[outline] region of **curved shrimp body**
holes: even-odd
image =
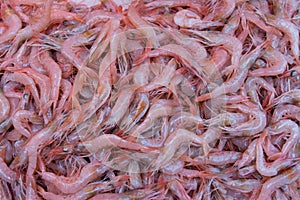
[[[283,119],[295,119],[299,121],[300,121],[300,107],[295,105],[287,104],[286,105],[282,105],[277,107],[276,108],[273,113],[272,118],[272,123],[274,123],[278,122]]]
[[[17,131],[23,135],[28,138],[31,136],[30,128],[28,122],[31,117],[34,113],[33,111],[23,110],[18,110],[14,115],[12,119],[12,122],[14,127]]]
[[[266,113],[263,111],[259,109],[251,108],[253,106],[247,106],[242,104],[238,104],[236,105],[230,105],[226,107],[229,108],[234,108],[239,110],[249,115],[249,120],[246,122],[242,123],[242,124],[230,127],[225,127],[224,130],[231,132],[232,132],[233,135],[236,132],[242,132],[242,135],[247,136],[255,135],[256,134],[262,131],[265,127],[267,123],[266,118]]]
[[[246,82],[245,87],[248,95],[250,96],[251,100],[255,103],[262,109],[262,107],[259,98],[258,93],[261,87],[262,88],[263,88],[271,93],[270,101],[272,101],[276,93],[276,92],[275,88],[264,79],[263,78],[255,77],[251,77],[246,80]]]
[[[283,54],[277,50],[271,47],[267,47],[265,51],[262,57],[262,58],[266,59],[266,60],[268,64],[266,68],[260,68],[249,72],[249,75],[252,76],[274,76],[282,74],[286,69],[288,63],[287,62]]]
[[[277,175],[279,171],[292,165],[293,164],[293,160],[289,159],[282,160],[278,159],[271,163],[267,163],[264,157],[263,146],[262,148],[265,138],[268,131],[266,130],[264,130],[264,131],[258,140],[256,147],[256,169],[261,175],[268,176],[273,176]]]
[[[230,151],[223,151],[221,152],[212,152],[207,155],[204,159],[204,163],[206,164],[218,166],[222,166],[228,164],[234,163],[239,159],[240,159],[242,155],[240,152]]]
[[[291,120],[287,120],[281,120],[275,124],[268,128],[271,135],[275,134],[279,134],[285,132],[290,133],[290,137],[289,138],[282,147],[281,152],[277,154],[275,154],[269,157],[270,161],[271,160],[286,156],[289,152],[295,145],[300,137],[300,129],[298,125],[294,122]]]
[[[213,98],[215,98],[224,94],[229,93],[235,93],[240,87],[244,82],[247,77],[249,68],[252,66],[260,55],[263,48],[269,44],[269,41],[265,41],[267,42],[264,42],[260,45],[256,47],[253,51],[241,58],[241,59],[238,66],[234,71],[232,76],[227,80],[211,92],[200,96],[196,99],[201,102]]]
[[[295,103],[300,102],[300,89],[294,89],[282,94],[278,97],[274,99],[274,105],[278,105],[288,103],[292,104]]]
[[[6,31],[0,35],[0,44],[4,44],[3,43],[13,39],[21,28],[22,27],[22,23],[19,17],[10,9],[6,7],[4,3],[3,2],[4,12],[2,15],[3,20],[4,18],[4,22],[7,27]]]
[[[269,179],[265,182],[264,183],[262,187],[259,195],[257,199],[259,200],[263,200],[268,199],[275,190],[285,185],[288,185],[294,182],[298,179],[300,178],[300,165],[298,164],[297,164],[291,168],[284,171],[280,174],[274,177]]]
[[[283,32],[289,39],[291,45],[291,49],[294,57],[296,58],[296,62],[299,63],[299,36],[298,31],[299,33],[297,26],[290,21],[286,19],[272,16],[268,16],[266,22]]]
[[[256,151],[257,139],[256,139],[251,142],[246,150],[246,151],[243,152],[242,157],[241,159],[236,162],[237,165],[239,169],[249,164],[255,159],[256,155]]]
[[[10,109],[10,104],[8,100],[4,94],[3,93],[1,89],[0,90],[0,123],[1,123],[9,117]]]
[[[4,158],[0,158],[0,176],[1,180],[3,180],[7,182],[11,183],[16,180],[17,180],[17,173],[8,167],[4,160],[2,159]]]
[[[70,177],[58,176],[56,174],[49,172],[41,172],[42,179],[43,179],[51,183],[57,187],[60,191],[66,194],[70,194],[78,192],[78,191],[84,187],[90,182],[96,179],[107,171],[108,169],[107,167],[99,165],[99,163],[90,163],[83,167],[79,175],[79,176]]]
[[[163,166],[164,166],[171,161],[176,152],[180,147],[181,145],[186,144],[192,143],[201,144],[203,143],[203,139],[199,136],[192,132],[182,129],[178,129],[173,133],[169,136],[165,142],[164,147],[160,153],[157,159],[154,163],[153,166],[157,169]]]
[[[233,66],[239,66],[241,54],[242,54],[242,45],[241,41],[237,39],[237,38],[227,34],[215,32],[213,31],[202,31],[190,30],[187,32],[194,34],[202,39],[203,37],[202,42],[212,46],[216,46],[223,45],[223,47],[229,51],[232,55],[231,61]]]
[[[36,22],[27,26],[19,31],[13,41],[13,44],[7,54],[9,56],[13,55],[17,50],[20,44],[21,43],[26,40],[29,39],[34,36],[34,34],[38,33],[46,29],[47,28],[50,21],[51,8],[53,3],[53,0],[46,0],[44,5],[44,9],[43,16],[39,18]]]

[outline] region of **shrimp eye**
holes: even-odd
[[[131,32],[130,34],[129,32],[129,35],[130,39],[134,39],[135,38],[135,34]]]
[[[68,26],[69,24],[68,20],[63,20],[63,23],[62,21],[63,25]]]
[[[29,94],[25,93],[24,95],[23,93],[23,98],[26,99],[28,98]]]
[[[67,147],[63,147],[62,150],[64,152],[68,152],[69,149]]]
[[[297,71],[296,70],[292,70],[290,74],[292,77],[296,76],[297,75]]]

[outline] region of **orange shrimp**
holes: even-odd
[[[8,27],[7,28],[4,33],[1,33],[0,38],[0,44],[2,44],[8,41],[13,39],[21,28],[22,27],[22,23],[20,19],[13,11],[13,10],[9,8],[3,3],[2,7],[1,5],[2,15],[2,19],[4,20],[4,24]]]
[[[38,19],[35,23],[31,24],[24,28],[19,31],[13,41],[13,43],[7,54],[9,56],[13,55],[17,50],[20,44],[24,41],[31,38],[32,37],[36,34],[46,29],[47,28],[50,21],[51,8],[53,3],[53,0],[46,0],[44,4],[44,9],[43,7],[44,13],[43,11],[43,16]]]

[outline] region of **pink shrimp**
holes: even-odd
[[[273,104],[274,105],[279,105],[287,103],[295,103],[300,102],[300,89],[294,89],[292,90],[291,90],[287,92],[282,94],[276,98],[274,99]]]
[[[266,138],[267,130],[264,130],[262,134],[258,140],[256,147],[256,169],[261,175],[268,176],[273,176],[277,175],[279,171],[288,167],[292,165],[293,164],[293,160],[289,159],[281,160],[282,159],[275,160],[275,161],[271,163],[267,163],[265,160],[264,156],[263,147],[262,147],[265,136]]]
[[[220,22],[208,21],[204,21],[200,19],[200,16],[199,16],[195,13],[189,10],[181,10],[175,14],[174,19],[175,24],[176,24],[181,27],[186,28],[190,28],[203,29],[208,28],[214,26],[219,26],[224,25]]]
[[[66,105],[68,105],[67,101],[70,96],[72,88],[72,87],[71,83],[67,80],[66,79],[62,79],[61,81],[61,85],[60,85],[62,92],[60,97],[58,103],[56,110],[57,114],[63,109],[68,108],[68,106]]]
[[[191,200],[191,198],[187,193],[187,192],[179,181],[175,180],[174,180],[172,181],[168,184],[169,189],[176,195],[174,196],[176,196],[180,199]]]
[[[255,155],[256,151],[257,139],[256,139],[252,141],[249,145],[247,149],[243,152],[242,157],[242,158],[238,160],[238,161],[234,164],[238,166],[238,168],[241,168],[248,165],[249,164],[255,159],[256,153]]]
[[[44,52],[41,56],[41,62],[48,73],[49,78],[50,76],[51,87],[50,98],[53,103],[53,109],[55,109],[57,105],[57,102],[59,98],[59,90],[61,82],[62,76],[62,71],[58,64],[50,57],[49,52]]]
[[[193,34],[201,38],[201,42],[205,43],[212,46],[217,46],[221,45],[230,52],[232,56],[231,61],[234,66],[238,67],[239,65],[240,60],[242,52],[242,43],[237,38],[230,35],[213,31],[203,31],[189,30],[188,33]]]
[[[194,162],[204,163],[210,165],[222,166],[223,165],[234,163],[239,159],[241,158],[241,154],[240,152],[230,151],[224,151],[220,152],[213,152],[209,153],[206,157],[201,157],[201,156],[194,159]]]
[[[298,179],[300,178],[300,168],[299,164],[297,164],[291,168],[284,171],[280,174],[274,177],[269,179],[265,182],[264,182],[259,195],[257,199],[260,200],[264,200],[270,198],[271,194],[278,188],[282,187],[282,186],[290,184],[294,182]]]
[[[222,94],[229,93],[233,93],[237,91],[240,87],[240,85],[244,82],[247,77],[249,68],[254,64],[256,60],[259,56],[263,48],[269,44],[269,41],[267,41],[256,47],[253,51],[246,55],[242,58],[241,59],[238,66],[234,71],[233,75],[221,85],[216,88],[211,92],[203,95],[197,98],[197,100],[201,102],[212,98],[215,98],[222,95]]]
[[[61,10],[55,9],[51,9],[50,20],[49,24],[57,23],[58,22],[63,22],[65,20],[75,20],[79,22],[80,22],[84,21],[75,13],[73,13]]]
[[[130,178],[130,183],[132,187],[136,189],[137,188],[141,188],[143,187],[143,183],[141,177],[141,170],[139,164],[140,163],[134,160],[131,160],[128,166],[128,171]]]
[[[299,121],[300,121],[300,114],[299,116],[300,111],[300,107],[295,105],[287,104],[286,105],[282,105],[277,107],[276,108],[273,113],[272,118],[272,123],[274,123],[278,122],[283,119],[295,119]]]
[[[37,72],[42,74],[46,74],[46,72],[44,68],[42,66],[40,62],[39,53],[39,48],[35,46],[34,46],[32,47],[31,48],[29,59],[29,61],[30,67],[34,69]]]
[[[42,170],[41,175],[42,179],[43,179],[51,183],[56,186],[57,189],[66,194],[76,193],[84,187],[90,182],[96,179],[107,171],[108,169],[107,167],[100,163],[91,163],[86,165],[81,169],[81,170],[79,175],[70,177],[58,176],[56,174],[49,172],[43,172]]]
[[[34,115],[34,112],[33,111],[23,110],[18,110],[14,115],[12,118],[12,120],[15,130],[16,130],[23,135],[28,138],[31,136],[31,131],[30,127],[28,123],[29,119]]]
[[[266,90],[271,93],[269,101],[271,101],[274,99],[276,92],[275,88],[264,79],[263,78],[253,77],[249,77],[246,81],[245,86],[248,96],[250,96],[251,100],[258,105],[259,108],[262,109],[262,104],[261,106],[260,100],[258,95],[260,88],[264,88]]]
[[[50,21],[51,8],[52,6],[53,0],[46,0],[44,4],[44,9],[43,7],[44,13],[43,11],[43,16],[38,19],[35,23],[31,24],[24,28],[19,31],[13,41],[13,44],[7,54],[9,56],[13,55],[17,50],[20,44],[21,43],[26,40],[31,38],[32,37],[36,34],[46,29],[47,28]]]
[[[149,149],[137,143],[130,142],[119,137],[115,135],[109,134],[105,134],[91,140],[82,142],[81,145],[85,147],[89,152],[94,153],[104,148],[111,147],[117,147],[124,148],[132,150],[135,150],[140,151],[138,150],[145,151]]]
[[[10,109],[10,104],[8,100],[4,94],[3,93],[1,89],[0,90],[0,111],[1,109],[0,118],[0,123],[1,123],[9,117]]]
[[[287,62],[285,58],[282,53],[281,53],[277,50],[271,47],[267,47],[262,57],[263,58],[267,60],[268,66],[265,68],[260,68],[249,72],[249,75],[252,76],[274,76],[282,74],[286,69],[287,65]]]
[[[84,18],[86,18],[85,23],[88,27],[92,27],[96,24],[100,22],[105,22],[109,20],[110,19],[114,18],[118,18],[121,17],[117,14],[113,14],[106,12],[102,10],[95,10],[91,12]]]
[[[2,159],[4,158],[0,158],[0,175],[1,179],[10,183],[12,183],[12,182],[17,180],[17,173],[8,167],[4,160]]]
[[[286,35],[290,42],[291,46],[291,50],[297,63],[299,63],[299,37],[298,30],[297,26],[290,21],[286,19],[282,18],[276,17],[269,15],[268,17],[267,15],[267,20],[266,22],[283,32]]]
[[[259,180],[253,179],[238,179],[236,180],[226,179],[223,181],[222,179],[221,183],[222,182],[227,186],[239,192],[246,193],[248,193],[257,190],[261,187],[261,182]]]
[[[265,112],[261,110],[256,108],[252,105],[247,106],[242,104],[239,104],[235,105],[229,105],[225,107],[230,108],[232,108],[237,109],[249,115],[249,119],[248,121],[241,124],[230,127],[224,127],[223,129],[227,131],[231,132],[231,134],[235,134],[235,132],[242,132],[242,135],[247,136],[255,135],[256,134],[262,131],[265,127],[267,123],[266,118],[266,114]]]
[[[282,147],[281,152],[279,153],[277,153],[269,157],[270,160],[279,159],[277,158],[285,157],[295,145],[300,137],[300,131],[299,127],[296,123],[291,120],[280,120],[280,121],[270,127],[269,126],[269,130],[271,135],[276,134],[274,135],[284,132],[290,133],[290,136]]]
[[[192,143],[201,144],[204,142],[202,138],[194,133],[183,129],[178,129],[168,137],[165,143],[164,147],[161,151],[157,159],[154,161],[153,166],[156,169],[164,166],[169,162],[170,162],[178,149],[181,145],[186,144]]]
[[[2,16],[1,16],[4,21],[4,23],[7,27],[7,28],[4,33],[1,33],[0,40],[0,44],[4,44],[3,43],[13,39],[21,28],[22,27],[22,23],[19,17],[9,8],[3,3],[2,7],[1,5],[1,10],[3,11]]]

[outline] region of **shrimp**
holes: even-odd
[[[252,141],[249,145],[247,149],[243,152],[242,157],[241,159],[237,160],[238,161],[234,164],[237,165],[239,169],[243,167],[248,165],[249,164],[254,160],[255,160],[256,156],[256,151],[257,139],[256,139]]]
[[[75,53],[73,50],[74,47],[90,43],[94,38],[95,33],[94,31],[90,32],[92,31],[82,34],[78,34],[71,37],[70,37],[63,42],[61,46],[61,53],[72,62],[77,69],[84,72],[88,75],[92,77],[97,77],[97,74],[91,69],[85,65],[85,61],[81,60]]]
[[[269,15],[267,16],[266,17],[266,23],[267,23],[273,26],[281,31],[286,35],[290,42],[291,48],[291,50],[297,63],[299,63],[299,37],[298,30],[297,26],[287,19],[283,18],[276,17]]]
[[[292,90],[291,90],[282,94],[278,97],[274,99],[273,103],[275,106],[287,103],[292,103],[290,104],[300,102],[300,89],[294,89]]]
[[[18,176],[16,172],[9,168],[1,156],[0,159],[0,178],[5,181],[11,183],[14,181],[16,181]]]
[[[267,47],[262,57],[263,58],[267,60],[268,66],[265,68],[260,68],[249,72],[249,75],[252,76],[276,76],[281,74],[285,72],[287,66],[287,62],[285,58],[282,53],[275,49],[271,47]]]
[[[66,194],[70,194],[78,192],[80,190],[88,184],[88,183],[93,181],[103,174],[108,171],[107,167],[100,163],[89,163],[82,168],[79,175],[70,177],[58,176],[56,174],[49,172],[42,171],[41,174],[42,179],[43,179],[51,183],[58,189],[62,192]]]
[[[233,93],[237,91],[244,82],[247,77],[249,68],[254,64],[256,60],[260,55],[261,52],[263,48],[269,44],[269,41],[265,41],[265,42],[258,46],[251,52],[243,57],[241,59],[238,66],[234,71],[233,75],[227,80],[219,86],[209,93],[202,95],[196,99],[201,102],[212,98],[215,98],[222,95],[226,93]]]
[[[21,28],[22,28],[22,23],[19,17],[14,13],[12,9],[8,8],[3,2],[3,6],[2,4],[1,9],[3,12],[1,17],[4,21],[4,23],[7,27],[7,28],[4,33],[1,33],[0,38],[0,44],[2,44],[8,41],[13,39]]]
[[[89,27],[91,28],[92,27],[96,24],[100,22],[105,22],[109,20],[110,19],[114,18],[118,18],[122,17],[117,14],[113,14],[106,12],[102,10],[94,10],[86,15],[85,24]]]
[[[30,91],[34,99],[38,106],[40,104],[39,95],[37,88],[33,79],[29,76],[24,73],[19,72],[15,72],[13,73],[9,73],[6,78],[6,82],[11,81],[17,82],[22,84],[30,88]]]
[[[59,22],[63,22],[65,20],[70,20],[68,21],[75,20],[79,22],[83,22],[83,20],[75,13],[65,11],[56,9],[51,9],[50,20],[49,24],[51,24]]]
[[[117,124],[120,122],[120,121],[124,116],[131,102],[136,88],[134,87],[130,87],[123,90],[118,94],[118,98],[113,108],[112,109],[110,118],[107,120],[106,124],[110,125]]]
[[[216,9],[215,9],[207,15],[204,19],[207,20],[221,20],[225,19],[231,15],[231,14],[234,10],[236,6],[236,2],[238,1],[232,0],[223,0],[222,4],[221,5],[223,6],[221,6]],[[221,2],[220,0],[218,3]]]
[[[62,71],[58,64],[50,57],[49,52],[44,52],[41,56],[41,62],[48,73],[49,78],[50,76],[51,87],[50,98],[53,103],[53,109],[55,109],[57,105],[57,102],[59,98],[59,90],[61,82],[62,76]]]
[[[279,153],[277,153],[269,157],[270,160],[276,159],[286,156],[295,145],[300,137],[300,129],[298,125],[294,122],[291,120],[286,119],[288,120],[281,120],[275,124],[272,125],[269,129],[271,135],[275,134],[279,134],[283,132],[291,133],[290,134],[289,140],[288,138],[283,146],[282,145],[281,152]]]
[[[109,134],[104,134],[102,135],[97,137],[91,140],[82,142],[81,145],[85,147],[89,152],[94,153],[95,153],[104,148],[112,147],[116,147],[125,148],[127,149],[139,151],[139,150],[144,151],[148,150],[148,148],[141,145],[137,143],[130,142],[119,137],[115,135]]]
[[[61,96],[60,96],[56,110],[56,114],[59,114],[62,109],[66,109],[66,111],[68,107],[67,104],[68,106],[68,101],[67,101],[70,96],[72,88],[72,87],[71,83],[67,80],[66,79],[62,79],[61,82],[60,87],[62,91]]]
[[[42,74],[46,74],[46,72],[44,68],[42,66],[40,62],[39,53],[39,48],[35,46],[32,46],[31,49],[29,57],[29,61],[30,67],[34,69],[37,72]]]
[[[300,107],[295,105],[287,104],[286,105],[282,105],[277,107],[276,108],[273,113],[272,118],[272,123],[274,123],[278,122],[283,119],[295,119],[299,121],[300,121],[300,114],[299,116],[300,111]]]
[[[165,142],[165,144],[158,157],[154,162],[153,165],[156,169],[166,166],[172,159],[176,152],[182,145],[192,143],[201,144],[203,143],[203,139],[199,136],[192,132],[182,129],[177,129],[176,131],[169,136]]]
[[[174,195],[176,196],[180,199],[191,200],[191,197],[190,197],[185,189],[179,181],[175,180],[171,181],[168,185],[168,186],[172,193],[176,194]]]
[[[18,110],[14,115],[12,118],[12,122],[15,129],[16,130],[23,135],[28,138],[31,136],[31,129],[28,123],[29,119],[34,115],[34,112],[33,111],[23,110]]]
[[[300,165],[298,164],[296,164],[296,165],[282,172],[278,175],[269,179],[268,180],[264,182],[257,200],[264,200],[270,198],[271,194],[277,189],[285,185],[288,185],[294,182],[298,179],[300,178]]]
[[[231,53],[232,57],[231,59],[232,65],[238,67],[239,65],[240,59],[242,52],[242,44],[240,40],[239,40],[235,37],[227,34],[215,32],[216,31],[204,31],[188,30],[187,32],[191,34],[193,34],[201,38],[200,40],[204,43],[205,43],[212,46],[217,46],[221,45]]]
[[[195,13],[189,10],[183,10],[185,9],[181,10],[175,14],[174,19],[175,24],[176,24],[181,27],[186,28],[190,28],[203,29],[208,28],[212,26],[219,26],[224,25],[220,22],[208,21],[202,21],[199,16]]]
[[[248,193],[252,191],[258,190],[261,186],[261,182],[259,180],[253,179],[236,179],[238,180],[225,179],[220,181],[231,189],[233,189],[240,192],[244,193]]]
[[[173,77],[176,70],[177,65],[175,61],[175,59],[171,59],[160,74],[154,78],[152,82],[145,86],[141,88],[141,92],[147,92],[155,89],[159,87],[163,86],[168,88],[172,77]]]
[[[10,109],[10,104],[8,100],[4,94],[3,93],[2,89],[0,89],[0,124],[4,121],[9,117],[10,110],[11,108]]]
[[[205,157],[201,157],[201,156],[194,159],[194,162],[204,163],[209,165],[222,166],[228,164],[234,163],[239,159],[240,159],[242,155],[240,152],[230,151],[223,151],[221,152],[216,152],[210,153],[206,156]]]
[[[141,174],[140,167],[138,162],[134,160],[133,160],[131,161],[130,162],[128,167],[128,171],[130,178],[130,183],[133,188],[138,189],[136,188],[141,188],[143,187],[143,183],[141,178]]]
[[[249,77],[246,81],[245,86],[248,96],[250,96],[251,100],[258,105],[258,106],[262,111],[262,108],[258,94],[261,87],[262,88],[263,88],[271,93],[270,100],[268,101],[272,101],[274,99],[276,92],[275,88],[264,79],[263,78],[255,77]]]
[[[265,138],[268,131],[265,129],[262,134],[258,140],[256,147],[256,169],[261,175],[266,176],[274,176],[278,174],[278,170],[279,171],[288,167],[292,165],[293,161],[294,160],[289,159],[281,160],[282,159],[275,160],[275,161],[271,163],[267,163],[265,160],[264,156],[263,147],[262,147],[264,139]]]
[[[181,112],[171,117],[170,122],[170,132],[172,132],[177,129],[177,127],[181,126],[185,123],[192,122],[198,125],[199,124],[203,124],[204,122],[202,118],[200,117],[187,112]]]
[[[236,105],[229,105],[225,107],[230,108],[238,109],[244,113],[249,114],[249,119],[248,121],[241,124],[230,127],[224,127],[223,129],[231,133],[231,134],[235,134],[241,131],[243,136],[251,136],[256,134],[260,132],[265,128],[267,123],[266,118],[266,113],[262,110],[253,108],[253,104],[248,106],[242,104],[238,104]]]
[[[32,37],[36,34],[46,29],[47,28],[50,21],[51,8],[53,3],[53,0],[46,0],[44,4],[44,9],[43,16],[38,19],[35,23],[29,25],[19,31],[13,41],[13,43],[7,54],[9,56],[13,55],[17,50],[20,44],[24,41],[31,38]]]

